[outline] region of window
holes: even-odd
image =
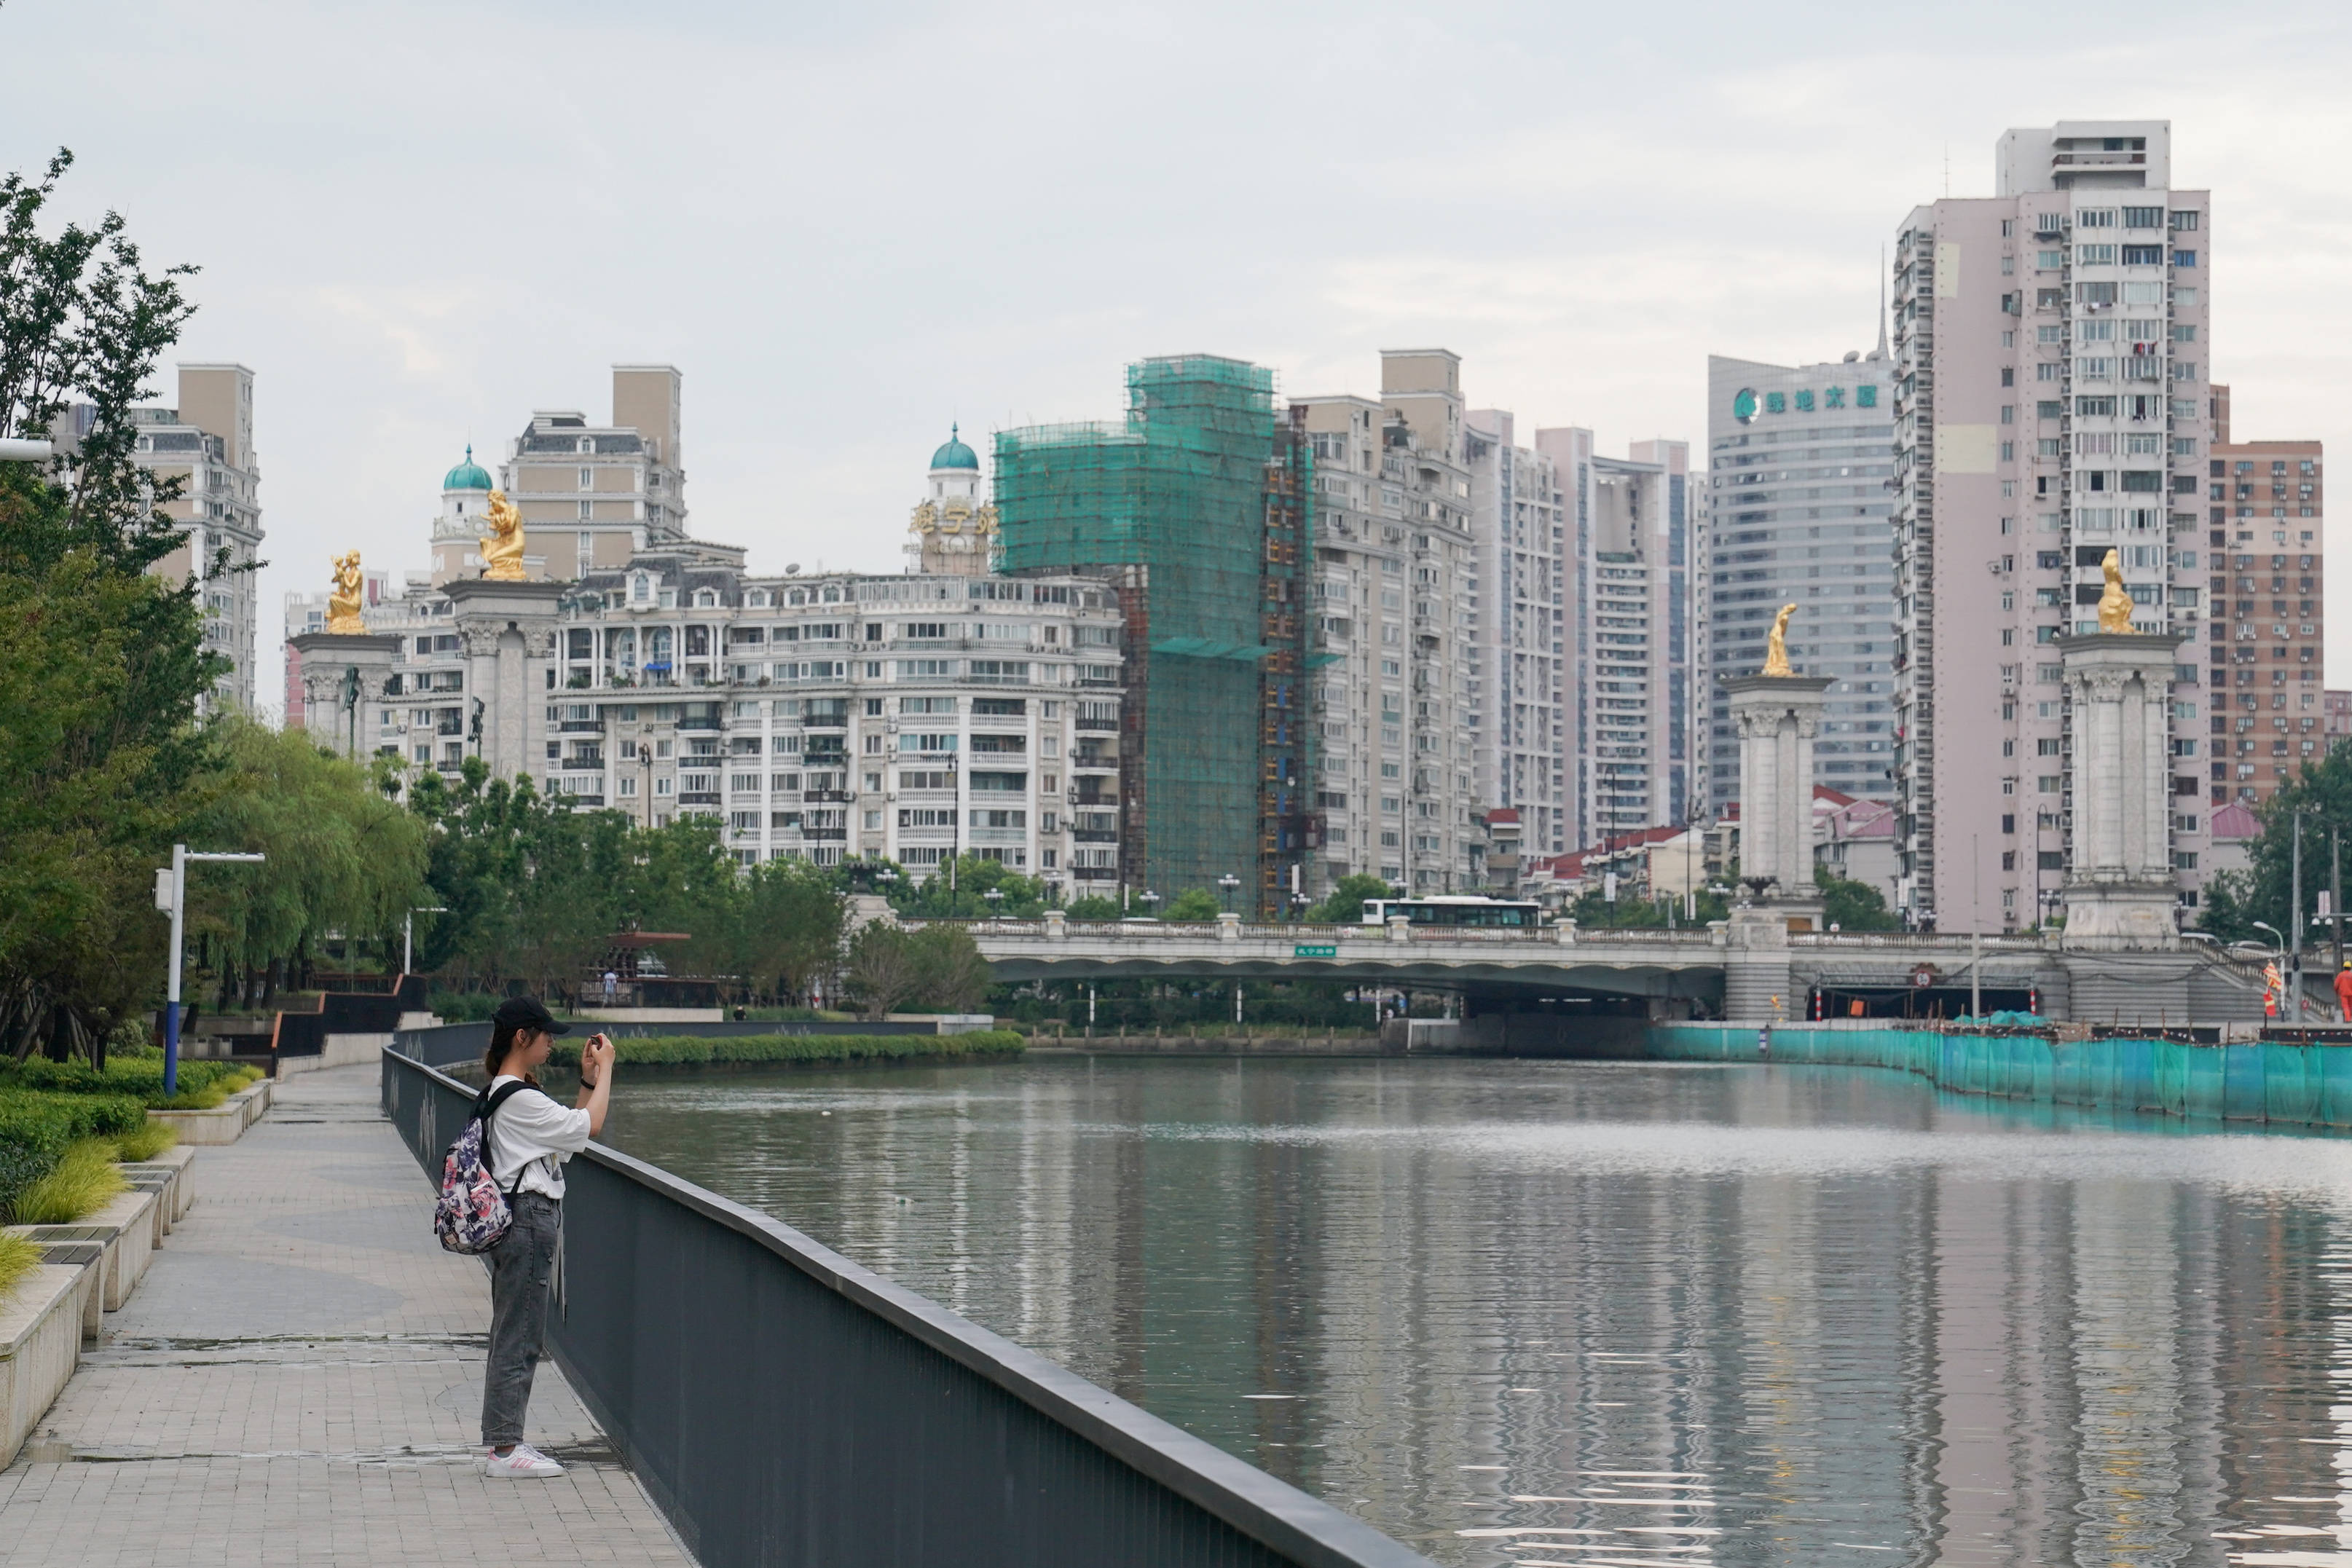
[[[2173,253],[2173,266],[2178,268],[2194,268],[2197,265],[2197,251],[2176,249]]]
[[[2126,206],[2122,209],[2123,226],[2127,229],[2157,229],[2164,226],[2164,208],[2156,206]]]
[[[2077,265],[2113,265],[2116,260],[2116,246],[2112,244],[2102,243],[2077,245]]]

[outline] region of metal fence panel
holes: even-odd
[[[569,1166],[560,1296],[551,1347],[570,1380],[706,1568],[821,1563],[827,1568],[1132,1564],[1189,1568],[1427,1568],[1427,1560],[1361,1522],[756,1213],[626,1156],[596,1146]],[[431,1176],[470,1107],[471,1091],[405,1056],[387,1051],[382,1066],[384,1109]]]

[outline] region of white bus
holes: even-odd
[[[1534,928],[1542,925],[1541,905],[1533,902],[1511,902],[1478,896],[1445,895],[1417,898],[1366,899],[1362,904],[1362,924],[1382,925],[1391,917],[1402,916],[1414,925],[1488,928]]]

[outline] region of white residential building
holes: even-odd
[[[1693,532],[1687,442],[1660,440],[1634,443],[1626,460],[1600,456],[1589,429],[1538,429],[1535,449],[1551,460],[1563,492],[1572,584],[1569,619],[1575,711],[1569,723],[1573,842],[1595,845],[1633,831],[1690,820],[1696,722],[1693,690]]]
[[[1469,727],[1474,747],[1473,790],[1483,805],[1516,812],[1521,854],[1560,854],[1576,846],[1568,778],[1569,725],[1573,709],[1566,593],[1569,559],[1563,491],[1554,462],[1539,452],[1516,444],[1514,415],[1497,410],[1475,410],[1466,415],[1464,462],[1470,477],[1475,568],[1471,605],[1479,635],[1469,650]]]
[[[1313,448],[1317,474],[1314,606],[1317,622],[1309,674],[1319,755],[1316,808],[1325,822],[1324,850],[1303,891],[1316,897],[1349,873],[1373,873],[1417,893],[1458,892],[1484,885],[1483,801],[1476,792],[1470,665],[1479,632],[1475,605],[1476,563],[1458,356],[1444,350],[1382,351],[1381,399],[1338,395],[1292,398]]]

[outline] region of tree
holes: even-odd
[[[1360,924],[1362,917],[1362,904],[1366,900],[1391,898],[1395,893],[1393,886],[1383,878],[1364,873],[1353,873],[1341,878],[1328,896],[1308,913],[1307,918],[1312,921],[1335,924]]]
[[[1162,918],[1171,922],[1212,922],[1218,918],[1222,911],[1217,896],[1204,888],[1194,887],[1184,891],[1169,903]]]
[[[2252,926],[2258,919],[2283,932],[2290,930],[2293,882],[2294,817],[2303,813],[2303,916],[2309,935],[2319,890],[2327,886],[2329,836],[2334,831],[2352,840],[2352,749],[2339,744],[2304,766],[2267,801],[2254,808],[2262,830],[2252,844],[2245,871],[2216,877],[2205,891],[2199,925],[2224,941],[2269,938]]]
[[[1902,930],[1902,920],[1889,909],[1885,897],[1874,886],[1858,880],[1844,878],[1824,869],[1817,871],[1817,879],[1824,898],[1824,923],[1837,926],[1843,932],[1887,932]]]
[[[876,920],[860,928],[851,938],[845,958],[843,978],[848,996],[858,1003],[863,1018],[879,1021],[889,1013],[902,1009],[922,993],[925,982],[922,967],[927,953],[914,942],[915,934],[890,923]]]
[[[732,970],[744,976],[754,992],[782,999],[806,995],[813,981],[832,969],[839,956],[844,920],[844,897],[826,871],[800,859],[769,861],[751,869],[743,886],[734,934]]]
[[[889,897],[894,908],[910,916],[1040,918],[1047,904],[1045,883],[1010,870],[1002,862],[968,854],[955,861],[952,871],[943,864],[918,885],[910,876],[889,884]],[[986,895],[992,889],[1002,896],[992,902]]]
[[[234,716],[217,726],[226,784],[193,821],[189,835],[213,848],[262,852],[259,865],[224,867],[190,885],[187,901],[190,933],[205,941],[226,987],[240,970],[248,975],[300,955],[331,929],[356,936],[389,937],[410,905],[424,903],[426,830],[419,819],[390,800],[368,771],[317,746],[302,731],[278,731]]]
[[[942,1012],[971,1012],[984,1003],[991,985],[991,970],[970,931],[959,925],[929,925],[912,933],[913,954],[923,982],[919,997],[922,1007]]]
[[[217,784],[213,742],[194,723],[199,702],[226,664],[205,647],[194,571],[175,582],[147,573],[182,543],[182,527],[162,510],[180,486],[139,468],[133,413],[191,308],[179,293],[184,267],[150,275],[118,214],[44,235],[39,218],[72,159],[62,151],[37,181],[12,173],[0,180],[0,435],[47,438],[70,402],[86,406],[75,452],[44,470],[0,462],[0,1048],[23,1052],[41,1035],[95,1042],[160,988],[166,929],[148,896],[153,867]]]
[[[1122,911],[1116,901],[1103,895],[1088,894],[1071,901],[1064,910],[1066,920],[1101,922],[1115,921],[1122,917]]]

